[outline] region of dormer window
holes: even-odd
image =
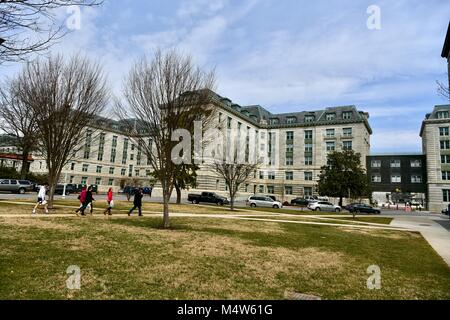
[[[353,112],[349,111],[350,112],[343,112],[343,119],[346,120],[350,120],[352,118]]]
[[[306,123],[310,123],[315,121],[315,116],[313,115],[309,115],[305,116],[305,121]]]
[[[286,123],[289,124],[293,124],[297,122],[297,118],[295,117],[289,117],[286,119]]]
[[[272,118],[269,120],[269,124],[271,125],[275,125],[279,124],[279,119],[277,118]]]
[[[334,113],[330,113],[326,114],[326,120],[329,121],[334,121],[336,118],[336,114]]]
[[[449,117],[449,112],[447,111],[441,111],[437,112],[437,118],[440,119],[448,119]]]

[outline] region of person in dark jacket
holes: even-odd
[[[83,216],[85,216],[85,210],[86,210],[89,205],[90,207],[90,213],[92,216],[93,212],[93,201],[95,200],[93,197],[93,190],[92,186],[87,189],[83,205],[80,209],[82,217]]]
[[[137,210],[138,208],[139,215],[140,217],[143,216],[142,213],[142,207],[143,189],[141,188],[137,189],[134,196],[134,203],[133,201],[134,207],[128,212],[128,216],[130,216],[136,208]]]

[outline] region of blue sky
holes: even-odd
[[[175,47],[192,55],[197,63],[206,69],[215,68],[217,73],[217,92],[242,105],[259,104],[276,113],[319,109],[330,106],[353,105],[371,114],[370,122],[374,132],[372,139],[372,152],[421,152],[419,133],[421,122],[426,114],[437,104],[446,104],[445,100],[437,95],[436,80],[446,81],[447,63],[440,56],[450,16],[450,0],[347,1],[265,0],[228,1],[220,0],[165,1],[159,0],[105,0],[103,7],[82,9],[81,29],[71,33],[52,50],[68,54],[82,52],[102,63],[109,76],[109,82],[115,93],[120,94],[122,79],[134,61],[143,54],[151,54],[158,47],[166,48]],[[381,30],[368,30],[366,23],[368,18],[367,9],[370,5],[377,5],[381,10]],[[14,73],[20,66],[1,67],[1,73],[7,75]],[[61,11],[60,15],[63,20],[68,13]]]

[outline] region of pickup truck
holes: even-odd
[[[188,201],[194,204],[205,203],[212,203],[223,206],[224,205],[229,204],[229,202],[226,198],[210,192],[204,192],[200,195],[196,194],[189,194],[188,197]]]

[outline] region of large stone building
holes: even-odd
[[[442,105],[435,107],[432,113],[426,115],[426,119],[423,122],[420,134],[422,138],[423,148],[423,152],[426,156],[427,160],[427,169],[428,207],[430,211],[439,212],[444,208],[450,204],[450,105]]]
[[[212,104],[217,110],[217,127],[222,127],[226,133],[233,129],[244,132],[247,136],[247,149],[252,149],[263,163],[251,182],[242,187],[241,192],[245,194],[262,193],[275,195],[286,200],[296,197],[314,195],[321,167],[327,163],[327,153],[336,150],[354,150],[361,154],[361,161],[365,167],[365,161],[370,149],[370,138],[372,131],[368,121],[369,115],[360,111],[354,106],[332,107],[317,111],[282,114],[274,114],[259,106],[239,106],[228,99],[211,92]],[[148,184],[151,171],[145,155],[121,130],[121,122],[102,119],[95,133],[95,137],[78,153],[77,160],[68,164],[62,174],[61,182],[83,184],[98,184],[101,191],[111,186],[117,189],[127,183],[129,179],[140,180],[143,185]],[[225,182],[203,166],[198,175],[198,190],[213,190],[224,193],[226,189]],[[45,162],[37,157],[30,170],[42,173],[46,171]]]
[[[446,36],[443,49],[441,56],[442,58],[447,59],[448,65],[448,71],[449,87],[450,89],[450,21],[449,23],[448,30]]]

